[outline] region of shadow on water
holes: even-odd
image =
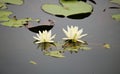
[[[91,13],[83,13],[79,14],[76,14],[67,16],[68,18],[73,19],[83,19],[91,15]]]
[[[38,25],[40,26],[36,26],[34,27],[28,28],[31,32],[38,33],[39,31],[44,32],[42,31],[47,30],[48,31],[52,29],[54,25]]]
[[[67,18],[74,19],[83,19],[88,17],[92,14],[90,13],[79,13],[81,14],[76,14],[67,16]],[[63,15],[55,15],[56,17],[65,18],[65,16]]]

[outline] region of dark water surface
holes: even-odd
[[[0,74],[120,74],[120,22],[114,21],[111,17],[112,14],[116,13],[120,13],[120,10],[108,9],[107,8],[105,12],[103,12],[104,9],[109,7],[110,6],[117,6],[107,2],[110,0],[95,0],[97,4],[95,5],[91,3],[92,4],[94,8],[93,12],[89,17],[82,19],[78,20],[66,18],[61,18],[50,15],[46,13],[41,10],[41,5],[45,3],[54,3],[59,4],[57,0],[25,0],[24,4],[20,6],[14,5],[9,5],[8,9],[14,12],[13,16],[17,15],[16,16],[20,18],[29,17],[35,18],[39,18],[42,20],[41,21],[49,19],[53,19],[56,21],[54,26],[52,30],[52,33],[57,35],[55,39],[56,41],[60,41],[65,35],[63,33],[62,28],[66,29],[67,25],[72,25],[79,26],[79,28],[84,28],[84,33],[86,33],[89,35],[82,40],[86,40],[91,48],[92,48],[92,50],[86,51],[80,51],[79,53],[75,54],[71,54],[68,52],[65,53],[66,58],[61,58],[59,59],[43,55],[41,51],[37,49],[35,44],[34,46],[33,42],[34,40],[32,36],[36,35],[23,27],[21,28],[11,28],[3,26],[0,25]],[[106,49],[102,47],[103,42],[104,43],[108,43],[112,46],[111,47],[110,49]],[[28,62],[32,60],[38,63],[36,65],[31,64]]]

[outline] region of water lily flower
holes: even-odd
[[[63,31],[67,37],[62,39],[65,40],[72,40],[73,42],[77,42],[86,43],[82,40],[80,39],[83,37],[88,35],[86,34],[81,34],[83,33],[83,29],[82,27],[79,31],[77,26],[69,26],[71,27],[67,26],[67,30],[66,31],[63,27]]]
[[[53,35],[52,37],[51,30],[49,31],[46,30],[42,32],[40,30],[38,34],[36,34],[36,38],[34,35],[33,37],[36,41],[35,42],[36,44],[45,43],[51,43],[55,42],[51,39],[54,39],[56,35]]]

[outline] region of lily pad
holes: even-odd
[[[0,2],[11,4],[22,5],[23,4],[23,0],[1,0]]]
[[[0,21],[8,21],[10,19],[9,16],[10,14],[11,16],[12,12],[3,10],[0,10]]]
[[[53,15],[59,16],[66,17],[74,19],[82,19],[89,16],[92,12],[93,9],[91,5],[87,3],[82,1],[78,1],[74,0],[75,1],[71,0],[73,1],[67,1],[67,2],[63,0],[60,0],[60,2],[62,5],[63,6],[52,4],[44,4],[42,7],[42,8],[44,11]],[[74,18],[73,16],[75,15],[78,16]]]
[[[6,9],[7,7],[5,3],[1,2],[0,3],[0,9]]]
[[[111,16],[113,17],[112,18],[116,20],[116,21],[120,21],[120,14],[115,14]]]
[[[111,0],[110,2],[120,5],[120,0]]]
[[[10,19],[10,20],[6,22],[2,22],[1,24],[5,26],[14,27],[20,27],[24,26],[24,23],[25,25],[27,21],[31,21],[33,19],[29,18],[19,19],[20,20],[16,19],[12,18],[14,19]]]
[[[57,51],[56,49],[56,51],[44,52],[44,56],[45,55],[57,58],[61,58],[65,57],[65,55],[64,57],[62,53],[59,52],[61,51]]]

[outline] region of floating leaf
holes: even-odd
[[[70,18],[75,19],[82,19],[90,15],[93,9],[91,5],[82,1],[78,1],[74,0],[75,1],[70,1],[60,0],[60,1],[62,5],[62,6],[57,5],[53,4],[44,4],[42,7],[43,10],[48,13],[58,16],[66,17]],[[72,17],[75,15],[75,17],[73,18]]]
[[[103,47],[107,49],[108,49],[112,48],[110,46],[110,44],[106,43],[104,43]]]
[[[56,51],[58,50],[54,51],[46,52],[43,54],[45,55],[57,58],[61,58],[65,57],[65,55],[64,57],[62,53],[59,52],[61,51]]]
[[[22,5],[23,4],[23,0],[1,0],[0,2],[11,4]]]
[[[5,3],[1,2],[0,3],[0,9],[6,9],[7,7]]]
[[[10,14],[11,16],[12,12],[3,10],[0,10],[0,21],[8,21],[10,19],[9,16]]]
[[[111,16],[113,17],[112,18],[116,20],[116,21],[120,21],[120,14],[115,14]]]
[[[16,19],[12,18],[14,19],[10,19],[10,20],[6,22],[2,22],[1,24],[5,26],[14,27],[20,27],[24,26],[24,23],[25,25],[27,21],[31,21],[32,19],[31,18],[19,19],[20,20]]]
[[[113,14],[112,17],[114,20],[119,21],[120,21],[120,14]],[[110,2],[120,5],[120,0],[111,0]],[[120,7],[110,7],[108,8],[115,9],[120,9]]]
[[[38,64],[36,62],[31,60],[32,61],[28,62],[34,65]]]
[[[120,0],[111,0],[110,2],[120,5]]]

